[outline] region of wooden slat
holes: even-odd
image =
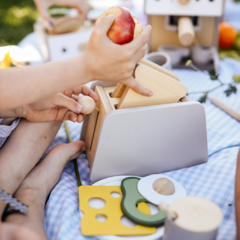
[[[117,98],[122,96],[123,93],[126,88],[126,85],[122,84],[123,83],[118,83],[116,87],[112,93],[111,97],[113,98]]]

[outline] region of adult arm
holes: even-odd
[[[84,60],[84,55],[77,56],[79,57],[61,61],[50,62],[42,65],[20,68],[16,68],[0,69],[0,110],[12,109],[29,104],[48,97],[56,93],[61,92],[67,89],[78,85],[82,85],[92,80],[90,75],[87,70],[86,64]]]
[[[141,35],[128,44],[122,45],[114,44],[107,36],[107,32],[114,20],[114,16],[110,15],[102,18],[94,29],[90,39],[85,53],[77,57],[68,60],[52,62],[37,66],[21,68],[12,68],[0,70],[0,110],[12,109],[35,102],[39,100],[73,87],[84,84],[93,80],[98,80],[120,82],[125,84],[134,89],[141,94],[149,96],[153,93],[140,85],[132,76],[135,66],[145,54],[147,46],[147,42],[150,36],[151,31],[151,27],[147,26]]]

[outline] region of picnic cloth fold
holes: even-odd
[[[236,239],[234,196],[234,190],[236,163],[237,154],[240,144],[240,123],[212,104],[208,100],[203,106],[205,106],[207,126],[209,159],[208,163],[192,167],[164,173],[182,184],[186,190],[188,195],[199,196],[210,200],[216,203],[221,208],[224,215],[224,219],[219,229],[217,240],[231,240]],[[94,237],[84,237],[81,233],[80,219],[78,203],[78,189],[74,171],[73,163],[69,162],[65,167],[59,182],[52,191],[46,207],[45,227],[50,240],[64,240],[97,239]],[[189,70],[174,70],[184,84],[189,88],[189,92],[204,90],[208,90],[219,84],[217,81],[211,81],[207,75]],[[240,74],[240,63],[232,59],[224,59],[220,64],[220,77],[223,82],[231,82],[233,74]],[[211,93],[211,95],[219,98],[236,110],[240,112],[240,86],[237,87],[237,93],[226,97],[224,91],[228,87],[224,86]],[[91,184],[89,177],[89,166],[85,153],[78,158],[78,167],[83,185]],[[231,16],[235,25],[238,23],[240,29],[240,4],[231,4],[227,3],[226,12],[227,20],[231,22]],[[79,139],[82,124],[68,122],[73,141]],[[50,148],[60,143],[67,143],[67,138],[63,125]],[[198,100],[202,94],[189,94],[190,100]]]

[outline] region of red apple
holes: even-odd
[[[127,8],[119,6],[120,7],[115,7],[111,8],[105,12],[97,19],[96,24],[98,24],[99,20],[104,16],[110,15],[111,14],[115,15],[115,19],[107,34],[110,39],[115,43],[120,45],[125,44],[131,41],[140,35],[143,29],[142,25],[139,22],[137,18],[131,16],[130,12]]]

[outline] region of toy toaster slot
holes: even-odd
[[[104,90],[105,92],[110,105],[111,105],[113,111],[114,110],[116,109],[116,104],[117,106],[120,100],[120,97],[113,97],[113,94],[115,90],[118,86],[118,84],[116,88],[115,86],[113,87],[105,87]]]

